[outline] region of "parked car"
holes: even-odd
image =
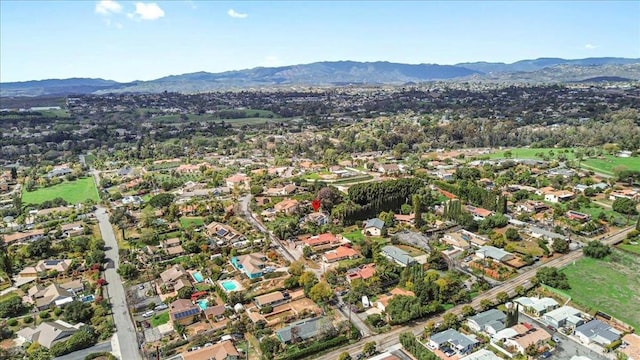
[[[552,339],[555,343],[560,343],[561,341],[559,337],[557,336],[553,336]]]
[[[144,318],[148,318],[154,315],[154,311],[152,310],[150,310],[146,312],[141,316]]]
[[[169,307],[165,304],[161,304],[157,305],[154,309],[156,311],[164,310],[168,308]]]
[[[551,357],[552,354],[548,351],[545,351],[540,357],[540,359],[546,359],[550,357]]]

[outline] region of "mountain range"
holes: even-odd
[[[201,92],[219,90],[257,88],[280,86],[307,86],[404,84],[437,81],[531,82],[535,83],[552,82],[616,81],[640,80],[640,59],[605,57],[567,60],[559,58],[542,58],[531,60],[522,60],[509,64],[484,62],[462,63],[454,65],[421,64],[417,65],[385,62],[357,62],[353,61],[319,62],[309,64],[274,67],[265,67],[217,73],[199,72],[180,75],[173,75],[149,81],[134,81],[127,84],[109,80],[84,78],[54,79],[34,81],[0,83],[0,96],[4,97],[106,93],[143,92],[154,93],[166,91],[185,92]]]

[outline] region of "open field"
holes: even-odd
[[[617,250],[614,250],[610,256],[603,260],[598,260],[591,258],[584,258],[566,267],[562,271],[567,275],[571,289],[564,291],[572,297],[572,301],[593,311],[598,310],[609,314],[627,323],[636,329],[640,329],[640,304],[637,300],[640,296],[640,277],[636,276],[640,273],[640,257]]]
[[[93,200],[97,202],[99,198],[93,177],[86,177],[70,182],[66,182],[45,188],[41,188],[31,192],[23,191],[22,196],[22,202],[25,204],[39,204],[45,201],[54,199],[58,197],[62,198],[72,204],[77,204],[89,199]]]
[[[630,244],[632,243],[628,244],[622,244],[618,245],[619,248],[624,250],[630,252],[640,255],[640,243]]]
[[[613,175],[614,173],[613,169],[617,166],[624,166],[629,170],[633,170],[640,171],[640,157],[629,157],[627,158],[617,157],[609,155],[605,155],[598,158],[592,158],[586,159],[581,162],[581,167],[605,174]]]

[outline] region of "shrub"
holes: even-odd
[[[63,310],[60,308],[55,308],[53,312],[55,316],[60,316],[62,314]]]
[[[39,317],[44,320],[50,318],[50,313],[48,311],[44,311],[39,313]]]
[[[85,360],[91,360],[95,359],[99,357],[103,357],[108,360],[117,360],[117,358],[115,356],[108,352],[97,352],[99,353],[95,353],[87,355],[84,359]]]
[[[331,348],[339,346],[348,342],[348,339],[344,336],[339,336],[326,341],[313,342],[310,346],[293,353],[289,353],[281,357],[280,360],[295,360],[305,358],[309,356]]]
[[[19,323],[18,322],[16,319],[12,318],[8,320],[7,323],[10,326],[15,326]]]
[[[23,322],[26,324],[28,324],[32,322],[33,322],[33,318],[31,316],[27,316],[23,318]]]

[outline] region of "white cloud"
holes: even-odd
[[[122,10],[122,6],[117,2],[113,0],[102,0],[98,2],[97,1],[95,8],[95,12],[99,14],[106,15],[108,15],[114,13],[120,13]]]
[[[597,47],[597,46],[589,43],[585,45],[584,48],[590,50],[596,49]]]
[[[229,9],[227,13],[230,17],[234,18],[243,19],[248,17],[248,14],[244,13],[245,14],[237,12],[233,9]]]
[[[160,18],[164,17],[165,13],[156,3],[145,3],[139,2],[135,4],[135,12],[127,14],[130,19],[145,20],[156,20]]]

